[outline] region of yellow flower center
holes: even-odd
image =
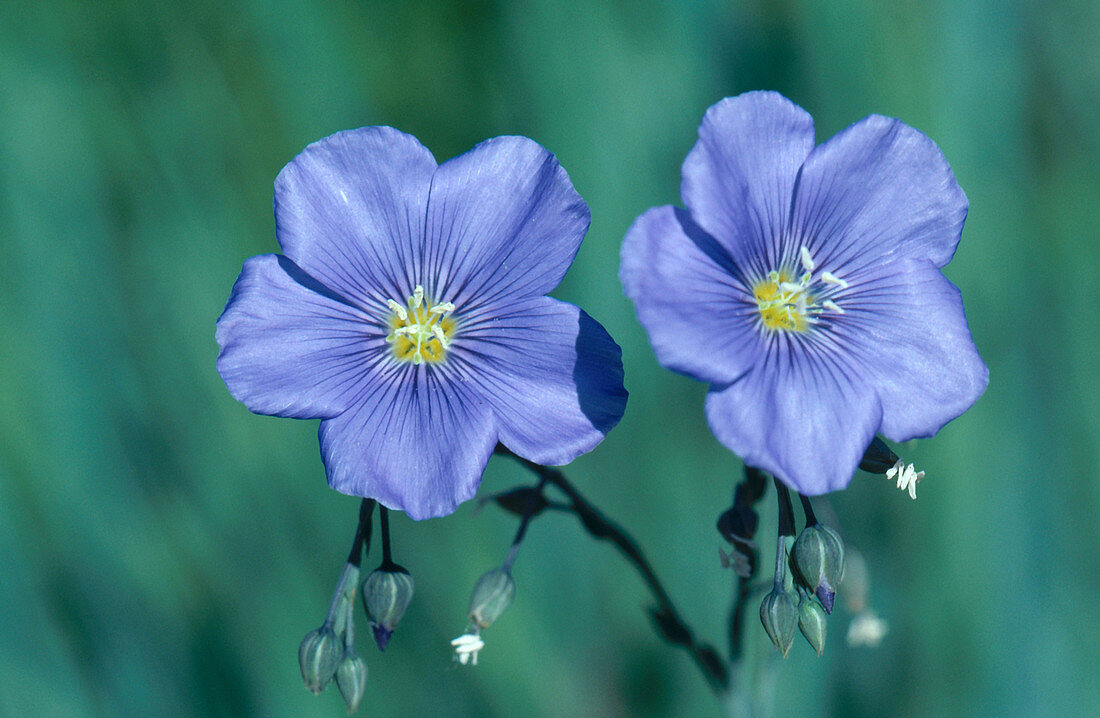
[[[757,303],[763,325],[767,330],[805,331],[808,325],[808,309],[812,302],[812,296],[807,292],[808,286],[802,282],[794,283],[786,270],[778,271],[772,270],[765,279],[753,285],[753,294]]]
[[[848,283],[828,272],[820,272],[818,279],[814,277],[815,264],[807,248],[803,247],[800,252],[800,262],[804,271],[799,277],[786,267],[771,272],[752,285],[752,292],[758,308],[761,326],[767,331],[805,332],[818,321],[817,316],[825,312],[840,314],[845,313],[832,298],[836,292],[848,288]]]
[[[449,302],[434,304],[425,298],[423,287],[419,284],[403,306],[392,298],[386,302],[391,311],[387,321],[390,331],[386,338],[396,359],[419,365],[424,362],[435,364],[443,361],[457,329],[457,322],[451,315],[456,308]]]

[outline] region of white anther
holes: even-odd
[[[827,299],[822,302],[822,306],[826,309],[839,314],[845,314],[844,310],[840,307],[833,301]]]
[[[424,289],[422,285],[417,285],[414,290],[413,297],[414,306],[417,310],[422,306],[424,295]]]
[[[444,349],[448,348],[450,343],[441,326],[437,325],[433,325],[431,329],[433,336],[437,339]]]
[[[806,272],[812,273],[815,267],[815,265],[810,252],[806,246],[802,246],[800,250],[800,257],[801,263]]]
[[[485,644],[478,634],[474,633],[468,633],[462,635],[451,641],[455,654],[455,659],[459,661],[462,665],[477,665],[478,655],[479,651],[483,649]]]
[[[390,310],[394,312],[401,321],[406,321],[408,318],[408,311],[394,300],[388,299],[386,303]]]
[[[397,328],[394,332],[395,335],[413,336],[419,333],[420,329],[420,324],[411,324]]]
[[[782,291],[788,293],[793,293],[800,292],[804,289],[802,285],[790,282],[780,282],[777,287]]]
[[[911,463],[907,468],[907,473],[908,483],[907,488],[911,499],[916,500],[916,490],[917,484],[925,477],[925,472],[921,471],[917,472]]]
[[[434,305],[429,311],[434,314],[445,314],[453,312],[455,309],[455,305],[450,302],[445,302]]]
[[[829,284],[837,285],[842,289],[846,289],[849,285],[846,281],[837,277],[830,272],[826,271],[821,274],[822,281]]]
[[[896,478],[896,485],[899,490],[907,490],[910,497],[914,500],[916,499],[916,485],[926,476],[924,471],[916,471],[915,467],[912,463],[905,465],[903,461],[898,460],[892,468],[886,471],[886,478],[889,480]]]

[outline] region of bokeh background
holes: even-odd
[[[416,135],[443,161],[498,133],[528,135],[555,152],[592,209],[592,229],[557,296],[584,305],[621,342],[631,398],[626,417],[600,448],[567,469],[577,486],[637,535],[686,616],[704,638],[722,645],[732,577],[719,566],[715,523],[741,467],[710,435],[701,412],[705,387],[659,368],[617,280],[619,241],[634,217],[652,205],[678,203],[679,169],[705,108],[724,96],[758,88],[778,89],[814,114],[819,142],[871,112],[899,117],[937,140],[972,202],[963,242],[946,274],[962,288],[973,335],[992,372],[989,390],[973,409],[932,440],[899,449],[928,473],[915,504],[879,477],[860,475],[831,504],[846,537],[868,560],[872,604],[892,628],[879,649],[848,648],[842,639],[850,616],[838,610],[823,659],[800,642],[785,662],[772,658],[749,611],[754,661],[773,684],[775,715],[1056,716],[1100,713],[1100,623],[1097,510],[1100,506],[1100,348],[1097,323],[1100,124],[1100,5],[1086,0],[915,2],[701,2],[672,0],[407,2],[4,2],[0,16],[0,716],[336,716],[345,710],[335,688],[316,698],[302,688],[295,651],[303,634],[320,623],[354,529],[357,501],[326,488],[313,423],[253,416],[229,396],[215,371],[214,323],[245,257],[276,251],[271,206],[273,176],[307,143],[340,129],[386,123]],[[363,716],[715,716],[720,708],[686,656],[659,642],[641,610],[650,602],[639,580],[607,546],[595,544],[568,515],[537,519],[516,565],[517,602],[486,634],[488,645],[476,670],[453,667],[447,642],[462,630],[469,589],[478,575],[501,561],[515,527],[515,517],[469,503],[449,518],[418,523],[394,517],[395,557],[416,575],[417,598],[385,655],[359,639],[372,671]],[[496,457],[486,473],[482,494],[530,481],[518,467]],[[771,535],[775,512],[769,497],[761,536]]]

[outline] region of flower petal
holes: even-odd
[[[801,108],[776,92],[751,92],[723,100],[709,108],[699,128],[699,139],[683,163],[681,193],[684,203],[700,226],[727,248],[738,264],[760,277],[775,268],[783,257],[782,241],[787,223],[796,176],[801,165],[814,146],[813,118]]]
[[[652,208],[637,219],[628,231],[622,244],[620,276],[626,295],[634,302],[639,321],[646,329],[658,361],[666,367],[705,382],[729,383],[749,369],[759,357],[760,334],[753,329],[758,313],[750,303],[751,296],[737,267],[726,249],[691,220],[687,212],[670,206]]]
[[[886,263],[907,257],[930,259],[938,268],[947,264],[955,252],[969,204],[941,151],[930,138],[898,120],[872,115],[850,126],[814,150],[806,160],[798,180],[792,214],[793,233],[803,239],[820,267],[839,275],[856,273],[866,265]]]
[[[463,327],[453,346],[454,360],[461,362],[463,375],[480,387],[480,396],[491,406],[497,420],[500,441],[517,455],[543,465],[563,465],[595,447],[622,417],[626,402],[620,349],[600,324],[573,305],[547,297],[536,297],[511,303],[505,310],[493,306]]]
[[[347,408],[350,395],[365,376],[365,368],[385,345],[382,333],[351,303],[312,280],[284,256],[264,255],[246,260],[224,311],[217,323],[216,338],[221,350],[216,365],[231,394],[255,413],[297,418],[333,417]]]
[[[728,386],[713,386],[705,402],[708,422],[716,437],[749,465],[766,470],[800,493],[816,495],[846,487],[880,424],[882,412],[878,399],[861,374],[864,368],[842,355],[810,354],[804,346],[777,343],[764,364]]]
[[[436,168],[434,157],[413,137],[389,127],[369,127],[337,133],[309,145],[280,172],[275,182],[275,210],[277,238],[286,255],[311,275],[329,287],[366,306],[385,306],[386,299],[405,300],[421,280],[419,276],[423,252],[423,227],[432,175]]]
[[[426,262],[433,274],[425,280],[425,286],[438,301],[449,301],[461,306],[509,296],[526,297],[546,294],[558,285],[573,260],[589,224],[589,210],[552,153],[524,137],[497,137],[480,143],[470,151],[441,165],[433,176],[426,231],[429,255]]]
[[[490,410],[478,401],[475,390],[461,383],[446,381],[429,367],[391,363],[389,373],[362,391],[355,405],[340,416],[322,421],[318,434],[329,485],[342,493],[376,499],[389,508],[403,511],[416,520],[452,514],[458,504],[473,497],[497,439]]]
[[[965,412],[983,393],[988,383],[988,370],[978,354],[966,322],[960,292],[939,270],[926,260],[891,263],[890,270],[875,281],[863,280],[845,304],[850,310],[833,321],[839,340],[865,363],[875,379],[871,382],[880,399],[883,409],[882,433],[895,442],[932,436],[945,424]]]

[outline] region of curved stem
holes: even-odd
[[[743,655],[744,617],[747,602],[752,592],[752,581],[755,575],[758,561],[757,551],[753,542],[756,528],[755,519],[744,527],[746,535],[736,537],[741,545],[736,548],[746,555],[749,568],[747,574],[738,576],[729,622],[729,649],[731,666],[735,666]],[[763,471],[746,465],[744,478],[736,487],[734,493],[734,508],[750,512],[755,517],[755,504],[762,498],[767,485],[766,475]]]
[[[712,646],[697,641],[692,630],[681,617],[671,598],[646,558],[636,540],[594,506],[568,481],[560,470],[539,465],[498,448],[498,452],[507,453],[536,474],[542,481],[554,485],[568,497],[571,511],[576,515],[590,535],[599,539],[610,541],[638,572],[659,605],[650,611],[656,627],[666,640],[687,650],[713,690],[719,693],[724,691],[728,682],[727,667]]]
[[[534,491],[531,495],[512,543],[512,545],[517,545],[521,543],[525,535],[528,526],[538,507],[539,498],[548,480],[547,476],[540,473],[538,482],[535,487]]]

